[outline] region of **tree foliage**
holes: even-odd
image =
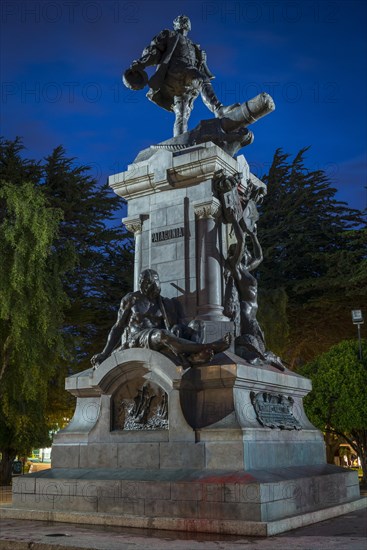
[[[0,140],[0,176],[2,180],[0,200],[0,235],[2,266],[0,288],[1,295],[0,316],[0,350],[2,379],[0,445],[4,469],[14,455],[49,442],[48,432],[72,412],[73,399],[64,389],[64,380],[67,375],[90,367],[89,358],[103,347],[107,331],[113,323],[121,296],[132,288],[133,262],[130,240],[119,223],[115,229],[112,225],[112,220],[121,203],[105,185],[101,186],[91,177],[88,167],[78,165],[74,158],[68,158],[64,149],[58,146],[43,162],[23,158],[23,144],[19,138],[14,141]],[[3,470],[3,481],[10,472]]]
[[[349,207],[335,198],[336,191],[322,170],[307,170],[304,163],[306,149],[302,149],[292,161],[280,150],[276,151],[269,173],[263,177],[269,189],[262,208],[259,226],[259,237],[263,248],[264,260],[258,271],[260,289],[275,297],[272,303],[265,299],[260,305],[262,309],[271,309],[275,312],[269,316],[274,318],[284,307],[284,296],[279,291],[284,291],[287,298],[285,329],[289,327],[288,343],[279,352],[294,365],[310,360],[342,339],[353,336],[353,327],[350,316],[351,307],[360,307],[366,300],[367,278],[366,240],[367,234],[361,212]],[[272,332],[272,324],[265,324],[265,334]]]
[[[358,340],[348,340],[339,343],[313,361],[302,367],[299,372],[305,376],[311,378],[313,385],[313,391],[304,399],[305,409],[311,421],[322,430],[334,435],[342,437],[351,445],[361,460],[365,482],[367,479],[367,402],[366,398],[367,376],[367,340],[362,341],[362,351],[363,361],[359,359]]]
[[[52,247],[61,217],[61,212],[47,206],[42,192],[29,182],[15,184],[2,180],[0,187],[0,236],[2,267],[0,275],[0,449],[3,455],[0,470],[0,478],[6,479],[9,474],[9,462],[20,451],[26,452],[34,445],[45,445],[49,440],[46,413],[48,390],[47,386],[54,373],[55,361],[65,353],[61,329],[64,309],[68,301],[62,287],[62,268],[58,257]]]
[[[280,287],[275,289],[260,288],[259,295],[260,306],[258,316],[260,324],[265,333],[266,348],[282,356],[288,344],[290,331],[287,312],[288,301],[288,297],[284,288]]]
[[[46,158],[42,188],[50,204],[63,212],[57,245],[59,252],[67,256],[70,250],[77,256],[77,266],[67,272],[64,278],[64,287],[70,300],[70,307],[66,313],[65,328],[74,339],[74,361],[73,370],[79,370],[90,367],[89,358],[103,348],[107,332],[114,322],[117,308],[122,295],[131,290],[133,269],[133,256],[131,252],[131,242],[120,223],[115,227],[111,225],[116,209],[121,207],[124,202],[112,194],[107,185],[99,186],[89,172],[88,167],[77,165],[74,158],[67,158],[65,151],[62,147],[58,147]]]

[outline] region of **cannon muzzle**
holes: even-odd
[[[225,132],[229,132],[237,130],[242,127],[245,127],[253,123],[275,110],[275,104],[271,96],[264,92],[250,100],[245,102],[226,113],[224,117],[220,119],[222,128]]]

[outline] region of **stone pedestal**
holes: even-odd
[[[78,398],[74,417],[68,427],[56,435],[52,450],[52,469],[17,478],[14,483],[13,504],[17,509],[50,510],[54,513],[68,512],[108,514],[110,518],[123,515],[123,525],[242,534],[265,534],[270,522],[351,502],[359,497],[358,475],[326,464],[322,435],[309,422],[303,410],[302,398],[310,389],[309,381],[290,372],[284,374],[272,369],[253,367],[240,361],[231,353],[221,354],[217,362],[207,367],[186,370],[155,351],[132,349],[113,353],[96,371],[88,370],[67,379],[67,389]],[[283,409],[281,402],[276,414],[271,415],[271,407],[264,407],[259,414],[253,394],[286,397],[293,406]],[[145,402],[145,420],[131,413],[130,403],[138,403],[144,386],[151,389],[150,396],[157,399],[155,409]],[[167,411],[156,421],[163,402],[167,402]],[[125,407],[123,422],[115,411],[121,411],[122,403]],[[274,427],[265,426],[272,415]]]
[[[130,526],[254,535],[271,534],[297,526],[301,514],[312,514],[308,522],[344,513],[346,505],[359,499],[358,473],[327,465],[322,434],[308,421],[303,408],[303,399],[311,389],[310,381],[290,371],[281,372],[270,365],[256,366],[247,363],[229,351],[215,356],[211,364],[188,369],[155,351],[134,348],[115,352],[95,370],[90,369],[66,379],[66,389],[78,398],[75,413],[69,425],[55,436],[52,451],[52,469],[15,479],[12,506],[23,511],[30,509],[48,519],[64,521],[89,521]],[[207,143],[181,150],[171,151],[164,148],[152,148],[139,156],[126,172],[110,176],[110,186],[128,201],[128,217],[123,221],[135,236],[135,289],[142,269],[151,268],[157,271],[162,283],[162,296],[180,300],[187,320],[198,319],[205,325],[205,341],[213,341],[234,327],[223,313],[224,280],[223,267],[229,239],[220,203],[213,193],[213,176],[219,169],[229,176],[241,171],[244,182],[250,178],[257,187],[264,185],[250,173],[244,157],[234,159],[217,146]]]
[[[200,319],[206,323],[206,340],[211,341],[221,337],[224,333],[232,329],[229,319],[223,315],[223,301],[224,289],[223,272],[224,254],[228,247],[227,228],[222,224],[220,203],[213,195],[213,175],[222,168],[231,176],[240,170],[246,178],[257,178],[249,173],[247,163],[242,156],[237,161],[211,142],[175,152],[164,149],[151,150],[149,158],[136,162],[129,166],[127,171],[110,177],[109,182],[114,191],[128,201],[128,217],[123,220],[125,224],[135,235],[135,268],[134,279],[136,289],[139,274],[143,269],[151,268],[157,271],[161,280],[163,296],[178,299],[181,303],[187,320]]]
[[[74,417],[68,427],[55,436],[52,452],[52,469],[17,478],[14,483],[13,506],[18,510],[32,509],[34,517],[46,510],[51,511],[53,520],[68,512],[68,521],[79,521],[82,513],[95,522],[101,514],[106,524],[115,524],[117,516],[122,525],[254,535],[267,535],[271,525],[287,517],[323,510],[342,513],[340,505],[354,501],[360,495],[357,473],[326,465],[322,435],[307,421],[301,400],[310,389],[309,381],[291,372],[284,374],[271,368],[264,369],[247,365],[230,353],[224,353],[210,366],[186,370],[155,351],[133,349],[115,353],[96,370],[88,370],[67,379],[67,389],[78,398]],[[285,396],[293,405],[272,415],[274,427],[268,427],[270,407],[257,410],[254,395]],[[129,405],[143,402],[145,416],[134,414]],[[149,389],[150,402],[139,399],[144,387]],[[285,530],[293,524],[289,522],[275,528]],[[162,402],[168,405],[165,413]]]
[[[262,368],[249,365],[231,353],[220,353],[215,364],[187,370],[158,353],[150,350],[133,349],[115,352],[96,370],[91,369],[67,379],[67,390],[78,398],[74,417],[68,427],[55,435],[52,453],[53,468],[142,468],[155,470],[169,468],[246,470],[325,464],[325,451],[322,435],[308,420],[303,409],[302,399],[310,390],[310,381],[291,372],[281,373],[274,368]],[[133,402],[147,383],[162,390],[167,395],[167,412],[162,419],[165,423],[160,425],[138,420],[134,425],[128,424],[124,412],[124,421],[119,423],[116,413],[124,400]],[[265,414],[259,417],[252,394],[281,395],[292,401],[288,416],[281,413],[279,419],[290,419],[290,426],[278,428],[276,414],[270,415],[275,424],[273,428],[260,424],[268,420]],[[153,394],[160,393],[155,388]]]

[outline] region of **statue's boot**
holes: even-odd
[[[201,93],[202,98],[204,103],[209,110],[214,114],[216,118],[221,118],[225,116],[232,110],[240,106],[240,104],[236,103],[227,107],[222,104],[217,97],[212,86],[210,82],[204,82],[202,86]]]

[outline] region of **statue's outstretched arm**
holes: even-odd
[[[247,267],[248,271],[251,271],[255,269],[259,266],[263,259],[262,249],[258,239],[257,234],[256,223],[252,232],[249,231],[248,233],[251,239],[252,243],[252,257],[251,261]]]
[[[237,269],[244,255],[245,247],[245,235],[238,221],[234,218],[232,222],[232,225],[236,239],[236,247],[233,255],[231,259],[231,263],[234,270]]]
[[[118,313],[117,320],[113,326],[108,336],[106,344],[102,352],[93,356],[91,359],[91,363],[95,368],[107,358],[112,353],[116,346],[119,342],[122,336],[123,331],[128,325],[128,321],[130,316],[131,310],[131,299],[129,294],[122,299]]]

